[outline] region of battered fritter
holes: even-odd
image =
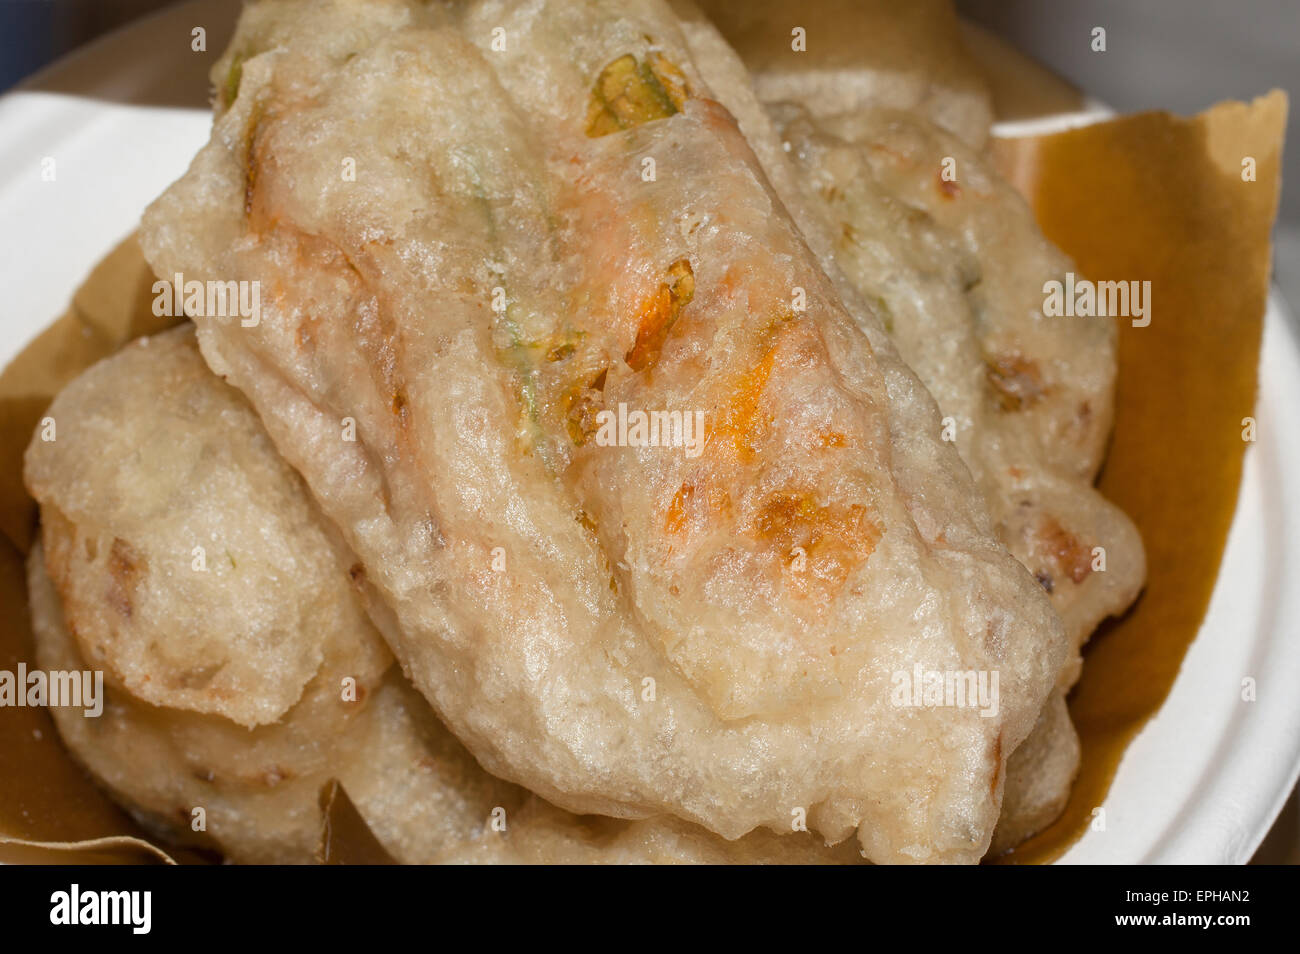
[[[833,851],[812,835],[760,833],[732,842],[673,819],[639,821],[576,817],[484,772],[401,675],[366,616],[359,571],[310,502],[300,480],[278,457],[248,404],[204,366],[189,326],[139,341],[87,371],[62,391],[48,413],[57,422],[56,441],[33,440],[27,459],[28,485],[41,504],[43,540],[29,560],[29,590],[38,664],[45,670],[81,671],[100,642],[133,647],[129,681],[110,665],[102,716],[88,718],[77,708],[50,709],[64,743],[89,772],[147,827],[174,842],[218,849],[229,859],[246,863],[313,862],[320,834],[318,794],[328,779],[338,778],[389,853],[404,862],[581,863],[829,863],[861,860],[849,845]],[[275,717],[251,729],[207,700],[236,701],[249,645],[285,641],[317,645],[322,656],[298,698]],[[195,569],[186,544],[196,533],[233,560],[204,570]],[[282,625],[283,608],[310,602],[334,611]],[[177,649],[205,646],[202,668],[177,671]],[[115,546],[134,555],[129,570],[91,555]],[[191,691],[162,697],[148,688],[178,678]],[[292,547],[292,564],[269,570],[265,555]],[[232,624],[231,613],[249,621],[244,627]]]
[[[977,860],[990,842],[1007,757],[1028,733],[1065,659],[1064,634],[1041,589],[997,544],[965,467],[943,439],[935,404],[877,327],[864,328],[785,212],[731,116],[715,102],[663,4],[378,5],[411,25],[338,51],[310,37],[330,32],[332,11],[369,5],[320,5],[272,51],[249,25],[234,42],[241,59],[233,95],[190,173],[148,212],[142,243],[159,273],[262,282],[265,308],[258,328],[199,315],[204,357],[249,396],[277,444],[354,549],[391,617],[381,628],[418,686],[485,766],[574,810],[631,816],[667,811],[731,836],[765,825],[784,831],[798,811],[831,840],[857,832],[872,860]],[[695,460],[671,447],[603,447],[590,425],[617,405],[709,414],[705,452]],[[891,676],[920,662],[932,670],[1000,673],[1001,709],[902,707],[890,702]],[[356,421],[356,443],[340,438],[344,418]],[[355,182],[339,174],[345,158],[355,161]]]

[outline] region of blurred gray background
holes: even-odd
[[[1292,97],[1284,165],[1284,185],[1276,235],[1275,277],[1294,314],[1300,310],[1300,102],[1300,0],[1034,0],[955,0],[960,12],[1041,61],[1077,86],[1122,112],[1159,108],[1189,114],[1225,98],[1248,99],[1278,86]],[[0,0],[0,91],[7,89],[55,58],[109,30],[168,5],[173,0]],[[1300,863],[1300,807],[1294,794],[1255,861],[1271,863]],[[1090,47],[1091,30],[1098,25],[1107,29],[1107,52],[1095,54]]]

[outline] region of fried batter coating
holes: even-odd
[[[805,195],[833,241],[835,260],[861,296],[875,303],[899,349],[938,400],[963,458],[970,465],[996,522],[999,537],[1044,587],[1065,624],[1074,650],[1058,681],[1058,690],[1026,744],[1013,755],[995,850],[1004,850],[1050,822],[1063,806],[1078,763],[1078,746],[1062,697],[1079,675],[1079,649],[1101,621],[1128,608],[1144,584],[1146,558],[1133,522],[1092,487],[1112,421],[1115,365],[1115,327],[1109,319],[1060,320],[1042,316],[1043,282],[1063,276],[1071,263],[1042,237],[1020,197],[956,140],[911,115],[871,110],[813,121],[798,107],[773,106],[784,138],[804,175]]]
[[[999,535],[1051,595],[1077,648],[1101,620],[1131,604],[1144,578],[1143,548],[1130,521],[1092,489],[1113,418],[1116,334],[1110,319],[1061,320],[1043,317],[1043,282],[1061,278],[1073,265],[1040,234],[1024,201],[974,153],[914,103],[905,114],[884,94],[862,95],[851,110],[839,111],[831,100],[759,103],[740,59],[689,0],[674,0],[692,50],[719,98],[738,118],[784,203],[846,298],[856,294],[870,307],[857,316],[884,327],[953,423],[954,441],[970,465],[999,524]],[[942,85],[942,70],[917,65],[923,83]],[[1107,547],[1107,570],[1093,572],[1093,546]],[[761,71],[761,61],[751,57],[747,65]],[[1072,664],[1066,685],[1078,674]]]
[[[985,495],[1002,541],[1039,581],[1064,621],[1076,652],[1104,617],[1122,612],[1136,598],[1145,577],[1144,550],[1133,522],[1092,487],[1113,419],[1116,327],[1110,318],[1065,319],[1043,316],[1043,285],[1073,269],[1069,260],[1041,235],[1024,200],[955,139],[921,120],[900,113],[868,110],[814,121],[797,109],[777,108],[782,134],[807,179],[810,201],[835,238],[835,259],[860,293],[887,315],[892,337],[951,420],[953,438]],[[1077,662],[1062,674],[1065,689],[1077,678]]]
[[[620,820],[601,816],[576,817],[515,786],[486,774],[393,666],[368,700],[344,726],[321,718],[322,707],[300,703],[277,724],[246,731],[220,718],[149,706],[114,688],[107,689],[102,716],[87,719],[78,708],[57,707],[50,710],[62,738],[76,759],[151,832],[169,842],[220,851],[228,860],[246,864],[304,864],[316,862],[321,820],[317,794],[329,779],[338,778],[379,840],[394,858],[410,864],[844,864],[862,862],[850,842],[830,849],[809,833],[782,836],[760,831],[731,842],[677,819]],[[87,667],[64,623],[59,596],[46,572],[41,544],[36,545],[28,566],[30,604],[39,665],[47,670],[80,671]],[[203,808],[203,832],[194,831],[195,808]]]
[[[242,396],[211,375],[199,355],[190,326],[135,343],[88,370],[58,394],[47,415],[55,420],[55,441],[34,437],[26,457],[25,482],[41,506],[43,558],[34,559],[30,585],[43,666],[103,669],[110,702],[101,720],[52,710],[68,743],[95,776],[160,828],[188,833],[193,807],[206,807],[208,830],[232,857],[253,861],[309,860],[317,835],[316,795],[393,660],[353,590],[352,559],[316,510],[297,475],[281,459]],[[344,702],[345,678],[357,702]]]
[[[1079,648],[1103,617],[1124,611],[1140,589],[1145,571],[1142,545],[1130,521],[1091,487],[1111,423],[1115,366],[1113,325],[1106,321],[1079,326],[1042,317],[1042,283],[1070,268],[1068,261],[1042,237],[1022,201],[974,156],[921,117],[878,109],[884,97],[866,97],[854,111],[838,116],[821,100],[769,104],[782,136],[756,98],[740,59],[689,0],[673,0],[693,52],[721,101],[736,114],[778,192],[846,300],[859,297],[866,305],[853,311],[867,330],[883,325],[936,397],[964,459],[971,465],[998,525],[999,536],[1050,594],[1075,647],[1034,730],[1010,760],[1002,813],[992,850],[1002,851],[1050,823],[1064,806],[1080,752],[1063,698],[1079,673]],[[1036,360],[1043,360],[1057,380],[1045,383]],[[973,200],[957,179],[977,185]],[[841,140],[826,129],[853,130]]]
[[[1053,693],[1044,707],[1032,732],[1009,758],[1001,815],[989,851],[991,857],[1011,850],[1055,821],[1065,809],[1080,760],[1080,743],[1070,718],[1063,691]]]
[[[780,138],[768,110],[789,125],[792,116],[816,127],[796,105],[775,103],[766,109],[758,102],[743,64],[718,31],[689,0],[673,0],[691,50],[717,97],[734,113],[776,189],[846,302],[858,300],[852,311],[867,334],[893,335],[945,409],[962,396],[965,373],[960,362],[942,359],[952,348],[947,343],[955,325],[958,342],[966,332],[961,295],[975,266],[971,253],[954,237],[915,221],[924,217],[914,211],[900,223],[876,206],[858,204],[854,224],[840,219],[827,208],[827,200],[844,196],[845,187],[876,197],[881,188],[866,171],[848,163],[818,163],[821,154],[792,148],[798,140]],[[992,849],[1000,852],[1049,824],[1063,807],[1078,765],[1079,746],[1064,705],[1064,693],[1078,672],[1078,656],[1069,658],[1056,692],[1040,714],[1033,731],[1008,762],[1002,809]],[[1128,605],[1094,581],[1085,587],[1066,587],[1053,594],[1058,610],[1081,602],[1076,597],[1082,590],[1093,604],[1110,600],[1110,612]],[[1080,505],[1096,507],[1097,496],[1090,487],[1078,490],[1079,480],[1057,482],[1058,512],[1071,513]],[[846,240],[854,239],[859,225],[876,254],[864,264],[845,257]],[[959,448],[969,463],[971,446],[996,437],[981,419],[972,421]],[[1037,233],[1023,208],[1012,203],[1007,211],[1025,243],[1032,246]],[[1082,642],[1100,617],[1076,612],[1069,617],[1076,646]],[[1113,370],[1113,338],[1084,344],[1097,350],[1091,360]],[[991,509],[1000,512],[1006,507],[1003,488],[986,482],[982,488]],[[1101,401],[1110,401],[1111,380],[1094,391]],[[1043,255],[1030,255],[1024,272],[1032,276]],[[945,417],[945,428],[956,429],[956,418]],[[1014,537],[1004,526],[999,533],[1005,540]],[[1128,573],[1124,586],[1140,584]],[[1109,415],[1099,425],[1102,434],[1109,425]],[[901,311],[909,319],[900,325],[896,313]]]
[[[814,836],[758,833],[731,843],[679,820],[579,819],[485,773],[400,674],[365,614],[360,571],[311,504],[299,478],[279,459],[247,402],[207,370],[188,325],[137,343],[84,373],[59,395],[50,412],[57,422],[56,442],[33,441],[27,478],[42,505],[42,539],[29,560],[29,590],[38,664],[46,670],[87,670],[86,635],[105,629],[114,640],[136,645],[130,683],[109,670],[103,715],[90,719],[74,708],[50,709],[61,736],[77,760],[150,830],[175,842],[213,848],[244,864],[313,862],[321,825],[317,794],[329,779],[338,778],[389,853],[404,862],[581,863],[662,862],[743,863],[822,863],[860,861],[855,850],[826,848]],[[161,703],[132,687],[158,682],[174,670],[173,644],[194,642],[219,660],[239,651],[250,630],[233,627],[225,612],[195,613],[186,601],[196,598],[190,575],[209,574],[201,598],[262,620],[261,600],[297,606],[309,599],[336,611],[302,620],[303,630],[277,630],[277,638],[316,646],[320,662],[294,702],[274,720],[249,729],[194,694],[173,694]],[[233,571],[194,570],[184,544],[192,527],[212,513],[221,514],[207,538],[233,548],[243,528],[260,526],[265,541],[238,543],[238,563],[266,575],[258,588]],[[135,590],[150,594],[122,615],[113,577],[84,552],[86,542],[111,538],[130,548],[138,565]],[[292,565],[272,577],[264,554],[291,553]],[[237,712],[241,694],[264,691],[260,681],[221,696]]]
[[[831,841],[856,832],[871,860],[974,861],[985,852],[997,817],[1006,758],[1028,733],[1064,661],[1065,636],[1042,591],[997,542],[964,464],[943,440],[934,403],[879,329],[865,333],[781,204],[731,115],[713,99],[667,8],[660,3],[470,3],[410,6],[410,24],[339,55],[317,43],[338,6],[276,5],[296,25],[242,64],[239,89],[189,173],[147,212],[141,241],[156,271],[212,280],[259,280],[265,290],[259,326],[197,316],[206,360],[249,397],[277,445],[361,560],[376,595],[391,614],[380,628],[418,687],[485,767],[573,811],[635,817],[667,812],[732,837],[762,826],[785,832],[799,813]],[[896,705],[893,677],[920,664],[928,670],[999,674],[999,709]],[[625,410],[706,415],[698,454],[625,435],[612,447],[590,423]],[[625,104],[593,124],[593,100]],[[355,180],[339,175],[343,159],[355,161]],[[356,441],[341,439],[345,420],[355,421]]]
[[[96,365],[57,397],[46,415],[54,421],[54,440],[37,435],[27,450],[24,475],[28,489],[43,509],[42,533],[49,570],[64,599],[66,618],[86,661],[143,703],[222,717],[245,728],[273,723],[303,699],[307,686],[328,665],[354,676],[363,690],[375,684],[392,658],[380,640],[357,641],[354,634],[366,626],[363,610],[337,580],[347,578],[349,563],[291,468],[281,458],[237,391],[209,386],[190,329],[134,344],[112,361]],[[229,439],[214,443],[211,432],[223,427]]]
[[[221,716],[149,705],[115,684],[105,683],[103,714],[86,718],[79,708],[51,707],[50,713],[66,746],[77,761],[155,836],[185,845],[220,851],[233,862],[261,864],[311,863],[321,827],[317,796],[320,786],[333,776],[343,748],[352,738],[354,722],[366,719],[365,706],[343,707],[338,689],[324,674],[279,721],[249,730]],[[43,548],[38,544],[28,562],[30,604],[38,665],[47,670],[79,671],[90,669],[64,619],[60,597],[46,569]]]

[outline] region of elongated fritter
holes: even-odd
[[[1093,488],[1113,416],[1116,329],[1113,318],[1058,318],[1043,315],[1044,283],[1063,279],[1073,265],[1041,235],[1021,197],[957,140],[921,120],[894,111],[870,110],[814,121],[798,109],[777,110],[783,136],[803,170],[815,208],[835,236],[836,261],[860,292],[887,314],[893,339],[951,419],[951,434],[987,499],[1001,539],[1043,586],[1064,621],[1076,652],[1102,619],[1126,609],[1139,592],[1145,576],[1144,550],[1131,520]],[[1078,665],[1070,665],[1062,680],[1065,687],[1073,683]]]
[[[380,628],[416,684],[484,766],[572,810],[635,817],[664,811],[733,837],[763,825],[784,832],[797,816],[834,841],[855,831],[872,860],[977,860],[987,847],[998,810],[1006,758],[1028,733],[1064,661],[1065,636],[1042,591],[996,541],[964,464],[943,440],[936,406],[878,328],[865,333],[776,197],[733,117],[713,99],[667,8],[660,3],[552,2],[529,4],[254,4],[217,75],[235,78],[207,148],[146,215],[141,242],[159,274],[261,283],[263,308],[255,328],[216,315],[195,316],[207,362],[248,396],[278,446],[356,553],[384,608]],[[894,689],[913,670],[999,677],[998,706],[904,704]],[[657,441],[620,424],[628,412],[703,413],[703,441]],[[366,7],[401,27],[324,42]]]
[[[926,119],[918,106],[911,113],[885,108],[889,96],[865,93],[851,110],[836,113],[825,103],[759,102],[741,60],[690,0],[674,0],[693,54],[718,98],[735,114],[778,192],[843,297],[856,296],[870,306],[855,313],[871,329],[881,325],[953,422],[948,434],[977,478],[1004,541],[1051,595],[1077,648],[1103,618],[1125,609],[1144,580],[1144,552],[1131,521],[1092,489],[1113,419],[1116,331],[1113,319],[1060,319],[1043,315],[1044,282],[1063,279],[1073,264],[1040,233],[1025,202],[973,150]],[[1107,548],[1106,570],[1092,571],[1094,545]],[[936,70],[917,68],[925,83],[940,83]]]
[[[319,789],[337,777],[382,842],[396,858],[407,862],[614,863],[628,862],[825,863],[860,860],[853,849],[827,850],[815,836],[758,833],[731,843],[682,821],[578,818],[484,772],[401,675],[366,616],[358,571],[311,503],[300,480],[277,456],[251,407],[205,367],[188,325],[137,343],[86,372],[61,392],[48,414],[56,421],[56,441],[33,440],[27,459],[28,484],[41,504],[43,541],[29,561],[29,587],[39,666],[48,670],[82,671],[101,636],[134,648],[130,681],[109,667],[103,715],[89,718],[76,708],[52,708],[58,731],[76,758],[148,827],[174,841],[216,848],[233,860],[250,863],[312,862],[320,832]],[[262,686],[225,681],[251,635],[319,647],[321,659],[296,701],[272,719],[249,729],[230,714]],[[212,662],[189,679],[228,687],[219,695],[231,711],[215,711],[194,693],[159,696],[135,689],[172,679],[176,646],[202,645]],[[196,570],[186,544],[200,524],[202,538],[237,560]],[[89,543],[107,552],[114,545],[135,555],[125,591],[122,574],[91,557]],[[282,624],[273,604],[296,607],[309,599],[338,611]],[[289,554],[290,564],[273,571],[266,566],[265,553]],[[222,607],[244,613],[248,627],[234,627]]]
[[[1089,486],[1110,421],[1114,368],[1114,327],[1078,328],[1040,321],[1032,284],[1057,275],[1064,260],[1039,234],[1025,208],[1003,183],[988,189],[958,230],[950,232],[874,176],[858,153],[869,147],[892,153],[888,144],[839,143],[837,152],[804,107],[788,103],[760,104],[744,65],[715,27],[690,0],[672,0],[692,54],[718,98],[735,114],[773,185],[826,270],[867,334],[890,334],[945,409],[945,433],[975,470],[990,510],[1001,515],[1012,509],[1021,517],[999,526],[1000,534],[1046,587],[1065,619],[1076,649],[1104,615],[1124,609],[1142,582],[1142,551],[1129,522]],[[1002,851],[1049,824],[1063,809],[1079,760],[1078,743],[1063,698],[1078,672],[1078,655],[1072,654],[1029,736],[1009,759],[1003,803],[992,851]],[[1044,513],[1076,525],[1098,524],[1116,544],[1120,563],[1113,576],[1095,575],[1078,582],[1070,575],[1059,588],[1018,529]],[[993,341],[995,330],[1004,344],[1024,338],[1031,355],[1048,359],[1055,376],[1071,386],[1050,389],[1043,407],[1009,407],[1000,391],[995,413],[980,413],[993,382],[970,343]],[[901,187],[939,188],[946,199],[958,196],[961,189],[942,178],[945,157],[934,154],[931,167],[912,160],[893,180]],[[996,474],[1009,457],[1016,461],[1015,471],[1053,493],[1012,499],[1004,483],[986,477],[990,466]],[[1092,408],[1086,429],[1062,437],[1058,421],[1071,415],[1072,405]],[[881,114],[869,97],[850,114],[827,123],[862,122]],[[981,258],[991,258],[989,283],[967,302],[966,296],[977,284]],[[966,150],[956,150],[983,183],[994,179]],[[1054,476],[1046,452],[1057,450],[1067,462],[1064,474]],[[921,135],[930,127],[923,119],[890,114]],[[1024,430],[1004,447],[1003,432]],[[974,307],[992,317],[976,323]],[[1056,532],[1082,550],[1078,538]],[[1071,371],[1089,372],[1073,382]],[[807,142],[815,133],[820,150]]]

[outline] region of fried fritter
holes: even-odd
[[[794,141],[780,138],[768,110],[778,118],[796,116],[815,126],[798,105],[776,103],[765,109],[757,100],[744,65],[715,28],[690,0],[673,0],[690,48],[718,99],[735,114],[775,188],[844,299],[859,301],[853,312],[868,333],[886,331],[897,340],[946,410],[954,393],[962,396],[966,373],[960,362],[942,359],[952,350],[947,338],[956,324],[958,342],[968,333],[961,298],[965,276],[976,268],[971,255],[955,237],[943,237],[941,228],[926,230],[912,220],[923,216],[914,212],[901,225],[887,214],[881,229],[880,208],[857,206],[864,231],[881,250],[867,263],[845,260],[845,242],[855,236],[854,226],[827,212],[826,200],[844,195],[841,185],[876,196],[881,188],[863,171],[843,162],[818,165],[816,155],[793,151]],[[1030,735],[1009,759],[1002,808],[992,850],[1001,851],[1052,822],[1064,804],[1078,765],[1079,746],[1064,706],[1064,693],[1078,670],[1077,656],[1070,657],[1052,700],[1044,707]],[[972,421],[959,448],[971,461],[971,446],[992,437],[981,419]],[[1103,336],[1090,360],[1113,369],[1113,340]],[[1008,210],[1025,242],[1038,234],[1014,202]],[[1081,502],[1069,496],[1078,480],[1058,482],[1057,502],[1077,510]],[[1001,513],[1006,498],[998,484],[982,485],[990,508]],[[1072,618],[1076,646],[1092,630],[1090,621],[1076,612]],[[1092,582],[1092,603],[1110,598],[1112,612],[1122,608],[1115,596]],[[1103,375],[1094,393],[1108,408],[1112,382]],[[1068,586],[1054,595],[1059,608],[1076,603]],[[1095,506],[1096,494],[1086,487],[1082,504]],[[1030,256],[1026,271],[1031,274],[1042,255]],[[909,320],[900,327],[895,312],[901,310]],[[956,418],[945,417],[945,430],[950,423],[955,436]],[[1096,422],[1103,435],[1110,420]],[[894,290],[886,296],[879,286],[883,283]],[[1129,573],[1124,586],[1138,583]]]
[[[811,206],[834,238],[835,259],[856,289],[887,317],[890,335],[938,401],[964,460],[970,465],[994,517],[1000,539],[1041,583],[1065,624],[1073,648],[1054,697],[1030,737],[1009,763],[1006,796],[994,850],[1006,850],[1059,815],[1077,767],[1079,747],[1064,706],[1064,694],[1079,676],[1079,649],[1103,618],[1123,612],[1136,597],[1145,579],[1145,557],[1133,522],[1092,487],[1113,416],[1116,332],[1111,319],[1049,319],[1041,312],[1044,282],[1062,277],[1071,264],[1040,235],[1022,199],[955,139],[915,117],[873,109],[814,121],[797,107],[775,106],[783,137],[800,167]]]
[[[1070,718],[1063,691],[1052,693],[1032,732],[1009,758],[1001,815],[989,850],[989,855],[997,855],[1012,849],[1056,820],[1065,808],[1080,760],[1080,743]]]
[[[341,747],[350,740],[353,723],[366,718],[363,707],[344,707],[340,691],[323,676],[280,721],[248,730],[225,718],[178,708],[162,708],[143,702],[115,684],[106,684],[102,715],[86,718],[79,708],[51,707],[50,713],[66,746],[77,761],[152,833],[171,842],[221,851],[228,859],[243,863],[310,863],[321,829],[316,793],[334,774]],[[28,565],[30,605],[38,665],[47,670],[80,671],[90,668],[64,620],[61,601],[46,570],[43,548],[35,547]]]
[[[1001,539],[1047,591],[1077,650],[1104,617],[1122,612],[1138,594],[1145,576],[1144,551],[1133,522],[1092,487],[1113,419],[1116,329],[1112,318],[1056,318],[1043,315],[1044,285],[1073,269],[1068,259],[1042,236],[1020,195],[953,137],[916,118],[892,111],[868,110],[814,121],[799,109],[777,109],[782,134],[804,175],[813,207],[835,237],[835,259],[858,290],[888,316],[891,335],[950,420],[952,437],[987,499]],[[1068,688],[1077,676],[1077,663],[1064,672],[1061,686]]]
[[[116,359],[92,367],[50,406],[54,440],[35,435],[25,457],[25,484],[43,509],[42,530],[48,568],[64,599],[66,617],[86,661],[144,703],[223,717],[244,728],[273,723],[302,700],[308,686],[325,667],[353,676],[363,691],[374,686],[392,658],[380,639],[358,640],[355,634],[366,627],[364,612],[336,578],[347,579],[349,560],[315,509],[296,474],[276,453],[268,437],[237,391],[208,386],[189,330],[134,344]],[[213,442],[213,428],[223,428],[227,440]]]
[[[345,4],[272,7],[294,23],[271,45],[241,27],[235,48],[265,51],[242,60],[238,87],[189,173],[147,212],[141,241],[156,271],[207,280],[257,280],[265,291],[259,325],[196,315],[206,360],[249,397],[278,446],[357,554],[386,609],[381,630],[417,686],[485,766],[572,810],[633,817],[668,812],[732,837],[762,826],[785,832],[800,815],[832,841],[856,832],[872,860],[978,860],[998,815],[1005,759],[1028,733],[1064,661],[1065,636],[1042,591],[996,541],[968,472],[941,433],[936,406],[881,330],[860,323],[786,213],[731,115],[715,102],[665,5],[561,2],[409,6],[409,26],[359,40],[345,55],[318,42]],[[897,704],[896,677],[914,670],[1000,676],[998,708]],[[656,442],[609,421],[631,412],[704,415],[704,441]]]
[[[731,842],[675,818],[630,822],[601,816],[573,817],[521,788],[489,776],[437,720],[424,700],[393,667],[348,724],[327,727],[337,734],[323,737],[319,710],[300,703],[278,724],[245,731],[217,717],[149,706],[114,688],[107,689],[102,716],[87,719],[77,708],[55,707],[50,710],[63,740],[76,759],[151,832],[168,842],[218,850],[229,860],[247,864],[301,864],[315,862],[320,830],[319,790],[331,778],[339,779],[378,839],[395,859],[411,864],[842,864],[862,861],[849,843],[830,849],[809,833],[784,837],[761,831]],[[59,597],[46,571],[40,543],[28,563],[30,602],[39,665],[47,670],[80,671],[87,667],[64,623]],[[195,832],[196,808],[203,808],[202,832]],[[294,759],[299,748],[311,749],[313,759]]]
[[[86,645],[133,646],[129,681],[109,668],[102,716],[87,719],[79,708],[51,708],[58,730],[73,755],[149,829],[173,841],[218,849],[232,860],[249,863],[303,863],[313,861],[321,827],[317,795],[328,779],[337,778],[393,857],[409,862],[586,863],[638,862],[823,863],[860,860],[854,850],[825,848],[814,836],[758,833],[731,843],[679,820],[578,819],[483,771],[398,671],[366,616],[359,569],[316,511],[298,477],[279,459],[247,402],[206,369],[188,325],[129,346],[69,384],[49,410],[57,425],[55,441],[32,440],[27,479],[42,505],[42,539],[29,560],[30,603],[39,665],[48,670],[79,671],[89,668]],[[260,639],[315,645],[321,660],[294,702],[275,718],[249,729],[235,719],[244,695],[264,692],[264,682],[235,683],[218,696],[228,709],[214,712],[203,694],[138,692],[175,672],[175,644],[194,643],[221,661]],[[134,554],[133,598],[128,611],[119,596],[120,580],[89,552],[109,539]],[[215,549],[236,555],[229,566],[195,569],[186,545],[198,528]],[[310,600],[333,611],[286,622],[269,605],[300,606]],[[227,685],[224,669],[212,667],[206,686]],[[233,626],[223,607],[246,614],[248,626]],[[240,578],[241,572],[266,574],[260,587]],[[272,572],[267,554],[292,557]],[[199,614],[189,600],[202,600],[212,611]],[[201,591],[190,576],[204,576]]]

